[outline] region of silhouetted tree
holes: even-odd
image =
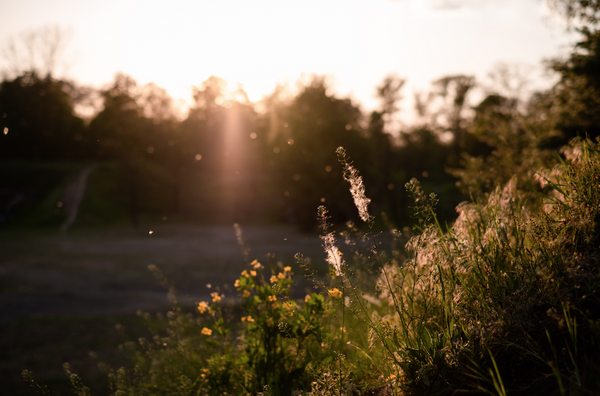
[[[325,80],[315,77],[309,85],[304,86],[300,92],[283,111],[281,115],[272,119],[278,124],[269,126],[273,136],[268,141],[268,157],[271,173],[276,181],[278,193],[285,199],[283,216],[290,222],[294,222],[305,228],[311,227],[315,222],[315,209],[319,204],[331,201],[336,203],[335,207],[330,208],[330,213],[335,221],[355,218],[354,210],[342,178],[340,167],[336,160],[335,151],[339,146],[344,146],[358,168],[365,171],[369,152],[368,141],[361,131],[360,123],[361,111],[347,99],[340,99],[328,94]]]
[[[0,85],[0,155],[4,158],[15,158],[37,160],[87,159],[93,150],[94,144],[87,133],[85,133],[83,120],[74,114],[72,100],[67,92],[70,87],[70,83],[53,79],[49,77],[41,78],[36,73],[26,73],[12,80],[4,80]]]

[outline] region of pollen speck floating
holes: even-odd
[[[6,126],[3,131],[4,135],[7,135],[8,133],[8,129]]]
[[[149,234],[152,235],[153,233],[152,229],[151,231],[150,229]]]

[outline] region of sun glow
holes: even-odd
[[[42,2],[35,5],[36,12],[31,12],[31,1],[8,2],[4,14],[10,16],[0,27],[0,40],[27,28],[55,24],[73,29],[73,39],[69,44],[74,55],[64,60],[68,63],[67,77],[98,87],[106,85],[118,71],[131,76],[142,85],[152,81],[167,90],[178,108],[190,106],[192,86],[197,86],[213,75],[227,80],[232,87],[241,82],[249,100],[255,102],[273,91],[278,83],[293,83],[304,73],[334,76],[334,92],[341,96],[351,96],[368,109],[374,109],[378,104],[373,90],[387,74],[394,72],[408,79],[404,90],[406,101],[410,102],[414,90],[427,90],[431,81],[447,74],[465,73],[483,76],[499,61],[537,65],[540,59],[552,56],[568,39],[559,26],[553,33],[542,21],[543,8],[534,1],[510,0],[493,2],[420,0],[402,1],[383,0],[370,2],[345,0],[290,2],[259,0],[251,2],[224,0],[216,2],[177,0],[168,6],[157,0],[106,0],[100,3],[87,0],[65,2]],[[404,103],[403,108],[410,109],[410,103]]]

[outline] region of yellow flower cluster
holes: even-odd
[[[207,336],[211,336],[212,334],[212,330],[208,328],[204,327],[201,331],[202,334]]]
[[[219,294],[215,292],[213,292],[212,294],[211,292],[212,301],[214,302],[218,302],[222,300],[222,296],[219,296]]]
[[[279,279],[275,276],[271,276],[270,281],[272,283],[276,283],[278,280]]]
[[[256,271],[252,270],[251,269],[250,274],[252,277],[256,277],[257,273]]]
[[[283,308],[284,306],[284,309],[289,316],[293,316],[295,310],[295,306],[292,304],[288,302],[285,302]]]
[[[291,272],[291,270],[292,270],[290,266],[286,266],[285,268],[284,266],[284,272]]]
[[[250,277],[250,276],[247,270],[245,270],[241,272],[241,275],[245,277]]]
[[[250,323],[254,322],[254,319],[249,315],[246,317],[242,317],[241,320],[242,322],[246,322],[246,321]]]
[[[308,302],[311,298],[311,297],[308,293],[305,297],[305,302]]]
[[[236,279],[235,284],[234,282],[234,287],[237,287],[235,288],[239,287],[240,282],[239,279]]]
[[[284,279],[285,277],[284,273],[280,273],[276,276],[280,279]]]
[[[272,296],[268,296],[268,301],[273,302],[277,301],[277,297],[274,295],[270,295]]]
[[[328,290],[328,293],[331,297],[336,298],[340,298],[342,297],[342,293],[339,289],[335,288]]]
[[[207,302],[206,302],[203,301],[198,304],[198,309],[201,314],[202,314],[207,311],[209,307]]]
[[[244,290],[243,295],[244,298],[246,298],[250,296],[251,295],[250,291],[246,290]]]

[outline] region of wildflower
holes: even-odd
[[[275,276],[271,276],[270,281],[272,283],[276,283],[278,280],[279,279]]]
[[[249,275],[247,271],[248,270],[245,270],[241,272],[241,275],[245,277],[249,277]]]
[[[208,310],[208,303],[203,301],[198,304],[198,309],[201,314],[202,314]]]
[[[321,237],[324,243],[323,246],[327,255],[326,261],[333,267],[337,276],[341,276],[344,263],[341,253],[338,248],[335,244],[335,238],[333,233],[329,233]]]
[[[342,297],[342,293],[339,289],[335,288],[328,290],[328,293],[331,297],[336,298],[340,298]]]
[[[201,378],[204,379],[206,378],[206,374],[202,373],[204,374],[201,374]]]
[[[235,284],[234,282],[234,287],[237,287],[235,288],[239,287],[240,283],[239,279],[236,279]]]
[[[284,304],[284,308],[286,312],[289,316],[293,316],[295,308],[296,307],[292,304],[288,302]]]
[[[214,302],[218,302],[222,300],[222,296],[219,296],[219,294],[215,292],[213,293],[211,293],[212,301]]]
[[[308,293],[305,297],[305,302],[308,302],[311,298],[311,297]]]
[[[287,266],[285,267],[284,268],[284,272],[291,272],[292,268],[291,270],[291,266]]]
[[[250,265],[255,269],[258,269],[262,268],[262,265],[258,262],[259,261],[255,259]]]
[[[277,297],[274,295],[272,295],[268,297],[268,301],[274,302],[277,301]]]
[[[251,269],[250,274],[252,277],[256,277],[257,273],[256,271],[252,270]]]
[[[212,330],[208,328],[204,327],[201,331],[201,334],[208,336],[211,336],[212,334]]]
[[[350,191],[361,218],[365,222],[371,221],[371,217],[368,211],[368,206],[371,201],[365,194],[365,188],[362,179],[357,169],[347,162],[346,153],[344,147],[339,147],[337,150],[338,157],[344,168],[344,180],[350,183]]]
[[[246,321],[250,323],[254,322],[254,320],[249,314],[247,317],[243,317],[241,318],[242,322],[246,322]]]
[[[243,295],[244,298],[246,298],[250,296],[251,295],[250,291],[246,290],[244,290]]]
[[[285,275],[284,274],[280,272],[277,276],[279,279],[284,279],[285,277]]]

